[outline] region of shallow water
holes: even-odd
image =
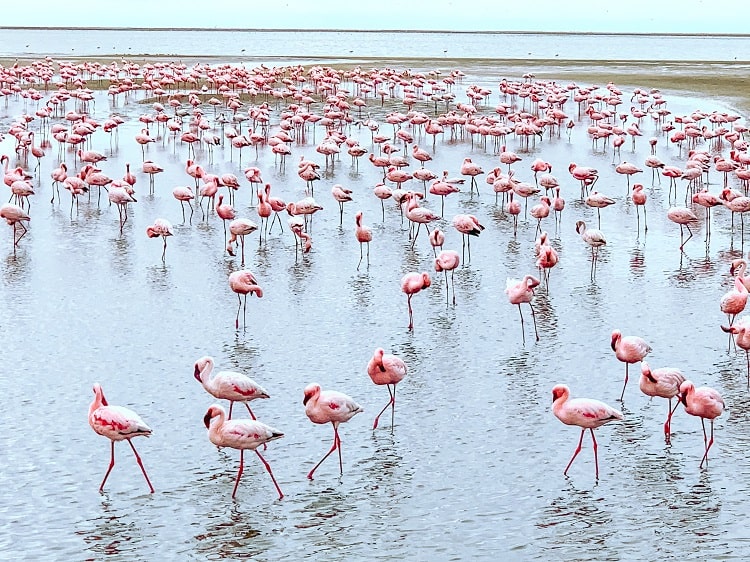
[[[326,209],[313,217],[313,251],[295,260],[292,233],[275,229],[263,245],[255,233],[248,238],[246,261],[264,289],[264,297],[248,301],[247,329],[234,330],[237,300],[226,284],[229,273],[240,268],[240,259],[223,254],[223,226],[213,212],[184,225],[171,188],[192,183],[184,170],[188,148],[164,136],[147,148],[147,157],[166,167],[149,197],[146,176],[140,172],[141,150],[132,138],[143,126],[136,118],[151,107],[119,99],[114,108],[100,92],[91,116],[101,121],[114,111],[127,117],[114,144],[99,130],[91,147],[109,155],[99,167],[111,177],[121,177],[128,161],[138,174],[137,193],[121,235],[116,209],[85,199],[71,217],[68,196],[51,206],[51,169],[57,166],[55,144],[40,164],[29,232],[13,257],[11,228],[0,229],[0,336],[7,361],[0,382],[3,462],[0,555],[44,559],[229,559],[440,560],[493,559],[502,552],[512,559],[747,559],[750,553],[744,518],[750,471],[747,455],[748,395],[744,353],[728,353],[718,301],[730,287],[729,262],[743,253],[739,233],[731,233],[729,212],[715,211],[710,247],[705,245],[702,223],[680,254],[678,227],[666,219],[667,183],[651,185],[648,171],[633,178],[647,186],[648,234],[638,233],[624,178],[614,172],[612,148],[593,147],[571,101],[565,110],[578,122],[571,139],[546,137],[527,152],[510,136],[506,144],[524,158],[514,168],[519,179],[534,182],[529,166],[537,155],[551,162],[568,203],[558,232],[551,217],[543,223],[560,255],[547,294],[539,290],[535,302],[540,338],[536,343],[526,308],[524,345],[517,311],[504,296],[506,278],[534,274],[534,220],[521,220],[517,235],[481,176],[479,197],[464,191],[446,198],[444,217],[470,211],[487,227],[471,244],[471,262],[455,272],[457,306],[446,306],[444,278],[432,273],[433,286],[413,298],[415,331],[407,331],[408,315],[398,281],[407,271],[432,270],[432,251],[422,232],[412,251],[397,208],[389,201],[383,223],[379,201],[370,192],[381,176],[364,158],[357,168],[344,153],[315,186],[315,197]],[[730,411],[717,420],[709,469],[698,470],[703,445],[699,421],[677,410],[672,446],[665,446],[662,431],[667,405],[639,393],[635,365],[622,405],[625,421],[598,429],[600,480],[595,482],[589,441],[565,478],[562,473],[580,434],[551,415],[551,387],[564,381],[575,395],[597,398],[616,406],[625,373],[609,347],[613,328],[644,337],[652,346],[651,367],[677,366],[694,382],[720,390]],[[272,398],[252,406],[259,418],[286,433],[264,453],[286,497],[278,502],[268,475],[250,452],[235,502],[230,497],[240,455],[231,450],[218,451],[209,443],[201,419],[213,401],[193,378],[193,361],[205,354],[215,356],[217,368],[245,371],[268,390]],[[257,220],[242,169],[258,165],[275,193],[290,202],[304,197],[304,183],[296,175],[300,155],[324,164],[314,147],[324,134],[319,130],[281,165],[267,148],[238,152],[216,148],[212,165],[201,147],[196,158],[211,173],[233,172],[243,182],[235,204],[241,215]],[[134,440],[157,492],[150,495],[127,446],[117,444],[117,463],[102,495],[97,490],[107,465],[109,444],[86,425],[92,383],[100,381],[110,402],[134,408],[155,431],[150,439]],[[353,396],[366,410],[341,427],[344,475],[331,457],[309,482],[304,476],[331,445],[331,427],[311,425],[303,412],[302,390],[311,380]],[[617,199],[616,205],[602,211],[602,230],[608,235],[594,282],[589,279],[590,253],[574,230],[576,219],[596,223],[596,213],[576,200],[581,192],[566,170],[571,160],[600,169],[598,190]],[[387,392],[369,381],[364,368],[373,350],[380,346],[403,357],[410,372],[399,386],[394,433],[386,414],[372,432],[372,418],[387,401]],[[456,175],[465,155],[489,170],[500,163],[494,151],[446,135],[434,145],[422,136],[415,139],[434,155],[428,168]],[[627,141],[620,159],[641,164],[649,152],[647,137],[658,135],[657,153],[665,162],[680,165],[685,158],[645,121],[634,152]],[[356,271],[359,249],[352,232],[357,209],[374,231],[370,265]],[[147,239],[144,229],[158,217],[169,218],[177,228],[161,263],[162,240]],[[726,108],[710,100],[666,94],[673,113]],[[346,204],[343,227],[329,189],[336,182],[354,189],[355,202]],[[33,107],[11,98],[0,109],[2,124]],[[460,249],[460,235],[445,221],[446,248]],[[369,130],[352,127],[349,133],[373,151]],[[494,75],[468,75],[464,83],[494,84]],[[377,104],[371,109],[385,134],[392,132]],[[12,139],[5,137],[0,153],[14,155]],[[712,171],[710,190],[717,191],[722,178]],[[439,201],[431,196],[425,204],[439,210]],[[495,84],[489,108],[499,100]]]

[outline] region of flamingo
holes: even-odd
[[[641,361],[641,377],[639,383],[639,387],[642,392],[648,396],[653,397],[660,397],[667,398],[669,402],[668,416],[664,426],[665,439],[667,444],[670,444],[671,428],[671,419],[673,414],[680,402],[678,399],[673,410],[672,405],[672,398],[676,397],[680,391],[680,385],[686,378],[679,369],[671,367],[664,367],[652,370],[646,361]]]
[[[235,256],[234,248],[237,244],[237,239],[240,238],[241,254],[241,267],[244,267],[245,263],[244,248],[245,247],[244,240],[245,236],[250,234],[258,229],[257,224],[250,220],[245,218],[238,218],[231,221],[229,225],[230,237],[226,246],[226,250],[231,256]]]
[[[507,278],[505,293],[507,294],[510,304],[517,305],[521,321],[523,343],[525,344],[525,340],[524,323],[521,308],[521,303],[528,303],[531,310],[535,331],[536,341],[539,341],[539,337],[536,324],[535,316],[535,312],[531,303],[534,297],[534,288],[538,286],[540,282],[536,277],[526,274],[522,280]]]
[[[410,322],[409,323],[408,330],[413,330],[413,316],[411,302],[413,295],[426,288],[430,287],[431,283],[431,280],[427,272],[412,272],[405,274],[401,280],[401,289],[407,296],[407,302]]]
[[[640,232],[640,214],[639,209],[643,206],[644,212],[644,233],[647,232],[646,211],[645,205],[647,198],[643,185],[639,183],[635,183],[633,186],[631,198],[634,205],[635,205],[637,214],[637,222],[638,232]]]
[[[162,261],[165,262],[165,255],[167,244],[167,237],[174,235],[174,231],[172,225],[168,220],[161,218],[155,219],[154,224],[147,227],[146,233],[149,238],[155,238],[161,236],[163,239],[163,246]]]
[[[611,335],[611,348],[615,353],[618,360],[625,363],[626,367],[624,383],[620,399],[622,402],[628,379],[628,370],[629,364],[640,362],[653,349],[645,340],[638,336],[622,336],[621,330],[615,329]]]
[[[257,399],[266,399],[270,397],[266,390],[252,379],[244,374],[233,371],[220,371],[212,375],[215,363],[213,357],[205,356],[198,359],[194,365],[194,376],[207,392],[215,398],[222,400],[225,399],[230,401],[228,419],[232,419],[232,411],[234,402],[240,402],[244,404],[253,420],[257,419],[249,405],[250,401]]]
[[[691,415],[700,417],[703,430],[705,451],[699,467],[702,468],[704,463],[708,464],[708,452],[714,441],[714,419],[722,414],[725,408],[725,404],[719,392],[712,388],[708,387],[695,387],[692,381],[686,380],[681,383],[680,388],[680,401],[684,404],[686,412]],[[710,441],[707,437],[705,426],[705,419],[710,419]]]
[[[353,200],[352,195],[352,190],[344,187],[339,184],[335,184],[332,188],[331,192],[334,199],[338,202],[340,210],[340,226],[342,226],[343,222],[344,203],[349,202]]]
[[[740,320],[729,326],[721,326],[721,329],[725,332],[730,334],[730,338],[734,334],[735,345],[744,350],[746,354],[747,376],[747,383],[749,391],[750,389],[750,317],[744,315]]]
[[[736,315],[742,312],[746,306],[748,298],[748,290],[742,278],[738,276],[734,278],[734,287],[723,295],[720,301],[720,310],[727,315],[730,329],[733,325]],[[729,344],[731,348],[731,333],[729,336]]]
[[[446,305],[448,305],[448,297],[449,293],[448,280],[448,271],[451,272],[451,284],[453,299],[453,305],[455,306],[456,302],[455,295],[454,271],[460,263],[460,256],[456,251],[450,250],[443,250],[434,259],[435,272],[444,272],[446,283]]]
[[[592,262],[590,276],[592,281],[595,279],[596,265],[598,259],[598,250],[607,243],[603,233],[597,229],[587,229],[586,225],[584,221],[580,220],[576,222],[576,231],[586,243],[590,246],[592,254]]]
[[[273,474],[270,466],[257,449],[260,444],[264,445],[268,442],[283,437],[283,433],[257,420],[227,420],[222,406],[217,404],[210,407],[204,417],[204,423],[208,431],[209,440],[218,447],[228,447],[240,450],[240,464],[231,498],[235,498],[238,485],[243,472],[244,464],[244,450],[254,450],[267,470],[279,495],[279,500],[284,497],[282,492]]]
[[[667,218],[673,222],[680,225],[681,241],[679,248],[682,251],[685,245],[693,235],[689,225],[698,221],[698,218],[692,210],[686,207],[670,207],[667,212]],[[683,241],[683,227],[687,228],[689,234],[688,238]]]
[[[307,417],[314,423],[319,424],[332,423],[334,430],[334,440],[331,448],[306,476],[312,481],[314,472],[331,453],[338,449],[340,472],[343,476],[343,466],[341,454],[341,442],[338,431],[338,427],[340,423],[348,421],[357,414],[365,410],[349,396],[340,392],[331,390],[323,391],[318,383],[310,383],[305,387],[303,403]]]
[[[379,385],[386,385],[390,396],[390,400],[383,408],[375,418],[373,425],[373,431],[378,427],[379,418],[390,405],[392,414],[391,433],[393,433],[395,414],[395,403],[396,385],[404,378],[407,373],[407,367],[403,360],[395,355],[391,354],[386,354],[383,348],[377,348],[368,362],[367,367],[367,373],[374,384]]]
[[[154,490],[140,458],[131,440],[134,437],[140,436],[149,437],[152,432],[151,428],[144,422],[138,414],[127,408],[119,406],[110,406],[105,397],[100,383],[95,383],[93,387],[94,399],[90,404],[88,418],[91,428],[98,434],[106,437],[111,440],[111,457],[109,466],[99,488],[100,494],[115,463],[114,447],[116,441],[127,440],[132,449],[150,490],[152,494]]]
[[[191,202],[195,197],[191,187],[187,186],[178,186],[173,189],[173,197],[179,201],[180,201],[181,205],[183,220],[183,225],[185,221],[185,214],[184,205],[186,201],[190,209],[190,222],[191,222],[194,210]]]
[[[599,475],[597,444],[593,430],[609,422],[623,419],[623,414],[619,411],[600,401],[586,398],[580,398],[570,399],[570,391],[568,385],[559,384],[552,388],[553,399],[552,412],[563,423],[567,425],[575,425],[582,428],[578,445],[563,474],[567,475],[568,470],[581,450],[584,433],[588,428],[592,438],[595,462],[595,474],[598,481]]]
[[[16,249],[19,242],[24,237],[28,230],[24,223],[25,222],[30,221],[30,215],[22,208],[16,204],[6,203],[0,206],[0,218],[4,219],[9,225],[13,226],[13,241],[14,257],[16,254]],[[16,232],[18,228],[22,228],[22,232],[20,236],[16,237]]]
[[[242,295],[245,295],[243,314],[243,326],[246,326],[246,316],[247,294],[255,294],[258,298],[262,298],[263,294],[262,288],[258,285],[254,274],[248,270],[239,270],[230,274],[228,281],[230,287],[238,296],[239,303],[236,318],[235,328],[239,330],[239,312],[243,304]]]
[[[464,249],[468,248],[468,262],[470,263],[471,259],[470,248],[470,240],[469,236],[473,236],[478,237],[479,235],[485,228],[474,215],[462,214],[458,214],[453,217],[452,224],[456,230],[462,234],[462,256],[465,262]]]
[[[358,263],[357,270],[359,270],[363,256],[363,244],[367,244],[367,265],[369,269],[369,246],[372,239],[372,229],[362,223],[362,219],[363,215],[362,211],[358,211],[355,218],[356,225],[355,230],[355,236],[360,246],[360,259]]]

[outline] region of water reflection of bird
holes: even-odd
[[[593,430],[609,422],[623,419],[623,414],[619,411],[598,400],[583,398],[570,399],[570,391],[568,385],[558,384],[552,389],[553,399],[552,412],[564,424],[582,427],[578,445],[564,472],[564,476],[580,452],[585,431],[589,429],[592,439],[595,462],[595,474],[598,481],[599,475],[597,444]]]
[[[142,462],[131,440],[133,437],[140,436],[149,437],[152,432],[151,428],[142,420],[138,414],[127,408],[120,406],[110,406],[105,397],[101,385],[96,382],[93,387],[94,399],[90,404],[88,418],[90,425],[95,432],[106,437],[111,440],[111,457],[109,466],[98,490],[102,492],[107,479],[115,463],[114,447],[116,441],[127,440],[133,451],[137,462],[145,478],[151,493],[153,493],[154,489],[149,479]]]
[[[341,442],[338,431],[338,427],[340,423],[349,421],[356,414],[362,412],[363,408],[347,395],[340,392],[329,390],[323,391],[318,383],[310,383],[305,387],[303,403],[307,417],[314,423],[319,424],[332,423],[334,430],[334,441],[332,447],[307,475],[307,479],[312,479],[314,473],[326,458],[336,450],[338,450],[340,473],[343,474],[343,466],[341,452]]]

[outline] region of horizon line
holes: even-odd
[[[421,33],[436,34],[440,33],[459,34],[507,34],[552,35],[614,35],[647,36],[656,35],[682,37],[699,37],[703,36],[722,37],[750,37],[750,33],[714,32],[665,32],[655,31],[651,32],[633,31],[552,31],[530,30],[458,30],[436,29],[387,29],[321,28],[253,28],[231,27],[198,27],[194,26],[166,27],[110,26],[24,26],[0,25],[0,29],[15,30],[70,30],[93,31],[216,31],[235,32],[239,31],[250,32],[346,32],[369,33]]]

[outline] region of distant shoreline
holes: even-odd
[[[0,30],[28,30],[93,31],[208,31],[231,32],[306,33],[379,33],[412,34],[416,33],[431,34],[476,34],[499,35],[533,35],[590,36],[656,36],[679,37],[711,37],[744,38],[750,37],[750,33],[687,33],[665,32],[605,32],[571,31],[485,30],[425,30],[413,29],[407,30],[385,29],[332,29],[328,28],[320,29],[291,28],[287,29],[273,28],[243,28],[221,27],[156,27],[152,28],[134,27],[109,27],[89,26],[83,27],[61,26],[0,26]]]

